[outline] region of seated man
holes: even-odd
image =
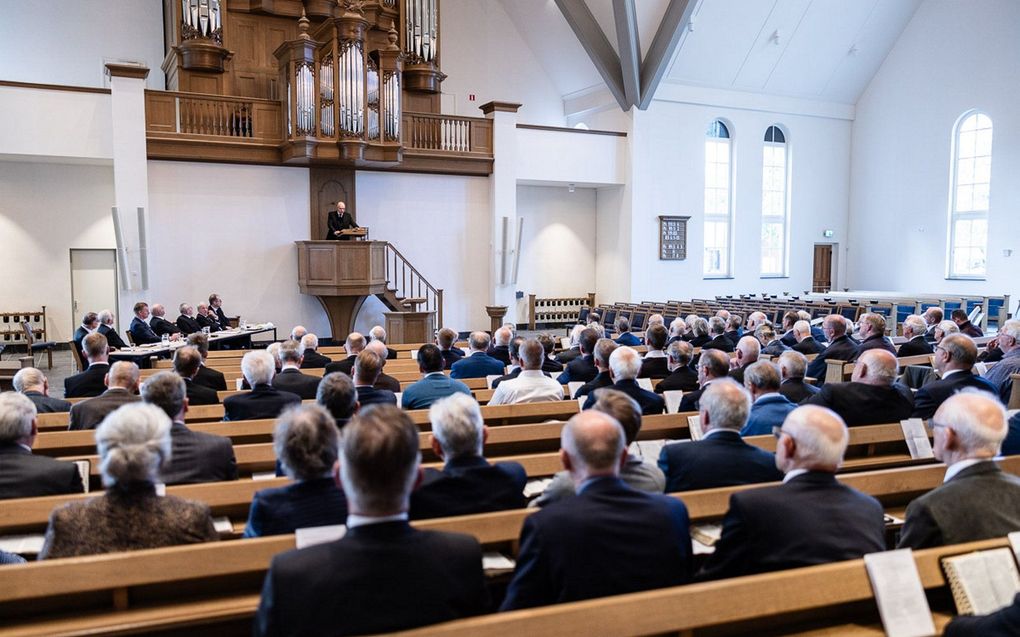
[[[300,371],[304,357],[304,352],[299,342],[292,340],[288,340],[281,344],[278,355],[281,365],[281,371],[273,377],[272,385],[277,389],[297,394],[304,400],[314,400],[321,378],[304,374]]]
[[[29,398],[35,406],[37,413],[48,413],[69,412],[71,408],[71,402],[49,397],[48,379],[41,371],[32,367],[20,369],[15,375],[12,382],[15,391]]]
[[[93,312],[89,312],[84,315],[81,325],[75,330],[73,337],[73,346],[80,356],[82,356],[84,338],[89,334],[95,331],[99,325],[99,321],[97,313]]]
[[[619,477],[620,468],[626,461],[625,433],[621,425],[609,415],[593,410],[574,415],[562,429],[560,458],[577,488],[577,495],[547,507],[525,518],[520,538],[520,551],[513,577],[500,610],[512,610],[634,592],[683,584],[689,581],[692,560],[687,509],[680,500],[662,495],[644,493],[628,487]],[[617,353],[631,348],[621,347]]]
[[[1004,404],[1008,404],[1008,400],[1012,385],[1011,374],[1020,373],[1020,320],[1012,319],[1004,322],[1000,328],[996,339],[999,348],[1003,353],[1002,359],[990,367],[984,376],[996,389]]]
[[[581,356],[580,347],[580,335],[587,328],[583,325],[578,324],[573,326],[570,333],[569,344],[568,348],[560,352],[556,357],[557,362],[566,365],[573,360]]]
[[[792,349],[805,355],[817,354],[822,351],[822,347],[811,334],[811,327],[809,321],[799,320],[794,324],[793,333],[797,342]]]
[[[726,319],[727,326],[724,335],[730,340],[734,347],[735,347],[744,334],[743,329],[743,318],[739,315],[733,315]]]
[[[290,340],[292,340],[300,342],[304,336],[308,333],[307,329],[301,325],[296,325],[292,330],[290,336]]]
[[[873,348],[862,353],[854,368],[850,382],[825,384],[818,393],[808,398],[802,403],[822,406],[833,410],[850,426],[896,423],[911,416],[914,408],[914,402],[910,390],[896,382],[898,367],[895,356],[881,348]]]
[[[350,635],[387,633],[478,614],[487,610],[488,599],[482,567],[482,552],[478,541],[468,535],[418,530],[407,524],[408,501],[414,483],[420,479],[419,429],[397,408],[383,405],[356,417],[345,429],[340,452],[339,479],[348,502],[347,532],[341,540],[275,555],[267,573],[254,628],[255,637],[283,635]]]
[[[397,400],[394,392],[386,389],[378,389],[374,386],[381,372],[383,359],[376,353],[366,349],[359,354],[355,362],[353,378],[358,396],[358,401],[361,407],[377,404],[384,404],[397,405]]]
[[[587,383],[595,379],[598,374],[594,361],[594,348],[600,337],[598,332],[591,328],[585,328],[579,335],[579,347],[580,355],[567,363],[565,369],[556,380],[563,386],[571,382],[580,382]]]
[[[360,406],[357,400],[357,391],[351,378],[345,374],[337,372],[325,375],[319,385],[316,397],[316,403],[326,409],[332,415],[337,429],[342,430],[357,412]]]
[[[395,378],[385,373],[385,369],[387,362],[387,353],[388,349],[383,341],[377,340],[373,340],[366,345],[365,351],[370,351],[374,353],[379,357],[381,364],[380,373],[374,385],[375,389],[382,389],[391,391],[395,394],[401,392],[401,383]]]
[[[109,352],[107,338],[97,331],[90,334],[83,340],[83,351],[88,367],[78,374],[65,378],[64,383],[64,398],[79,398],[99,396],[106,388],[104,380],[109,370],[108,356]]]
[[[688,332],[689,328],[683,318],[677,317],[670,323],[669,332],[668,344],[679,341],[689,341],[689,336]]]
[[[457,339],[457,332],[449,328],[441,328],[436,335],[436,344],[440,347],[444,361],[444,369],[450,369],[454,363],[460,360],[464,356],[464,352],[459,348],[454,346]]]
[[[668,335],[666,328],[658,323],[646,329],[646,339],[648,350],[643,357],[641,370],[638,378],[645,378],[662,379],[668,376],[670,372],[667,353],[665,352]]]
[[[858,331],[860,343],[857,355],[858,356],[871,349],[880,349],[889,352],[895,357],[897,354],[896,349],[889,338],[885,336],[886,326],[886,320],[883,315],[875,313],[866,313],[860,316],[858,324]]]
[[[417,360],[422,379],[410,385],[402,392],[401,401],[402,408],[408,410],[429,408],[436,401],[458,393],[471,397],[471,390],[463,383],[455,379],[450,378],[443,373],[444,360],[442,352],[438,346],[431,344],[424,344],[418,351]]]
[[[148,379],[142,387],[142,400],[161,409],[172,421],[170,435],[172,448],[169,459],[160,470],[162,481],[167,484],[186,484],[235,480],[238,476],[235,456],[231,440],[225,437],[191,430],[185,425],[185,415],[188,409],[185,383],[177,374],[168,371],[158,373]]]
[[[690,324],[689,341],[692,346],[696,348],[702,347],[712,339],[709,335],[709,325],[708,321],[700,317],[694,316]]]
[[[201,326],[195,318],[194,313],[194,308],[190,305],[186,303],[181,303],[179,307],[179,315],[176,320],[176,324],[183,334],[188,335],[201,331]]]
[[[936,306],[926,308],[922,315],[927,327],[925,335],[926,340],[930,343],[935,343],[935,330],[943,320],[944,316],[942,309]]]
[[[704,350],[714,349],[729,353],[734,351],[735,346],[732,340],[725,335],[726,329],[726,323],[720,316],[714,316],[708,322],[709,328],[708,332],[709,340],[700,346]]]
[[[783,335],[781,338],[781,342],[788,347],[792,348],[793,346],[797,344],[796,336],[794,332],[794,327],[797,322],[801,320],[797,312],[789,311],[783,315],[782,324]]]
[[[210,315],[214,318],[222,330],[231,329],[231,324],[222,307],[223,302],[220,296],[215,293],[211,293],[208,298],[208,306]]]
[[[771,325],[766,323],[758,326],[753,333],[762,346],[761,350],[761,354],[770,356],[776,358],[789,349],[779,338],[774,329]]]
[[[561,384],[545,375],[541,369],[545,353],[541,343],[534,339],[527,339],[520,346],[520,357],[522,370],[518,377],[501,382],[494,392],[488,403],[490,405],[513,404],[558,401],[563,400],[563,389]]]
[[[699,403],[700,397],[708,386],[713,382],[719,379],[728,377],[729,371],[730,357],[724,352],[720,350],[707,350],[702,352],[697,364],[698,379],[699,389],[684,394],[678,408],[678,412],[700,411]]]
[[[847,325],[842,316],[837,314],[833,314],[825,317],[822,329],[829,344],[825,349],[818,353],[816,357],[809,365],[806,372],[806,376],[817,379],[818,386],[824,385],[828,359],[837,360],[848,362],[857,358],[858,346],[846,333]]]
[[[513,336],[513,332],[508,326],[504,326],[497,329],[494,333],[490,344],[485,353],[489,356],[498,360],[505,366],[510,365],[509,346]]]
[[[934,356],[934,368],[942,379],[927,383],[917,391],[914,397],[914,410],[911,417],[926,419],[932,418],[940,405],[952,395],[966,388],[972,388],[996,395],[996,388],[984,378],[973,373],[972,369],[977,359],[977,348],[970,336],[960,333],[945,336],[936,349]]]
[[[523,508],[527,505],[523,492],[527,479],[525,468],[516,462],[501,462],[491,465],[483,456],[483,446],[488,434],[477,402],[470,395],[454,394],[435,402],[428,411],[432,430],[430,438],[433,452],[446,463],[442,470],[426,469],[421,483],[411,496],[410,515],[412,519],[433,518]]]
[[[220,404],[217,391],[205,386],[195,383],[194,379],[201,368],[202,356],[197,348],[191,345],[178,348],[174,354],[173,363],[174,371],[184,380],[186,388],[186,395],[189,405],[199,405]]]
[[[978,327],[972,324],[966,311],[962,309],[956,309],[951,312],[950,318],[958,327],[961,333],[974,338],[978,338],[983,336],[982,330]]]
[[[668,363],[670,374],[653,387],[655,392],[661,394],[667,391],[673,391],[677,390],[685,392],[697,391],[699,387],[698,372],[690,366],[693,356],[693,347],[687,342],[679,340],[671,343],[667,349]]]
[[[149,323],[151,328],[156,335],[160,337],[164,335],[168,335],[176,340],[176,337],[181,331],[175,324],[165,319],[165,309],[163,305],[159,304],[154,304],[151,309],[152,316]]]
[[[128,346],[118,334],[114,324],[115,316],[111,310],[103,310],[98,313],[98,317],[100,324],[96,331],[105,337],[111,350],[126,349]]]
[[[209,340],[207,336],[201,332],[197,332],[189,335],[187,339],[187,344],[196,348],[200,353],[202,360],[199,370],[193,379],[194,383],[218,391],[227,391],[226,381],[223,373],[219,371],[206,366],[205,363],[208,357],[209,349]]]
[[[265,351],[252,351],[245,354],[241,363],[241,369],[244,378],[252,389],[247,393],[233,395],[224,399],[224,420],[231,421],[275,418],[289,406],[300,404],[301,398],[296,394],[276,389],[271,384],[275,375],[275,363],[272,355]]]
[[[782,480],[782,473],[777,469],[775,455],[744,442],[739,432],[745,426],[751,406],[749,393],[731,379],[723,378],[710,385],[701,397],[699,414],[704,437],[699,441],[668,444],[661,450],[658,464],[666,476],[666,492],[668,493]]]
[[[744,385],[751,395],[753,401],[747,423],[740,432],[741,436],[767,435],[772,433],[774,427],[782,426],[787,416],[798,406],[780,393],[780,373],[778,365],[767,361],[759,361],[749,367],[744,379]]]
[[[450,377],[456,379],[481,378],[491,375],[502,375],[506,369],[504,363],[486,354],[490,341],[489,336],[486,332],[475,331],[469,337],[469,346],[471,354],[452,364],[450,368],[451,372]]]
[[[545,357],[543,361],[542,371],[550,374],[555,373],[563,372],[564,365],[555,359],[554,353],[556,342],[552,337],[547,334],[541,334],[536,338],[542,345],[545,353]]]
[[[635,440],[640,431],[642,419],[640,406],[632,397],[610,388],[599,390],[597,399],[592,409],[606,414],[617,420],[623,428],[625,436],[625,445],[628,449],[626,461],[620,469],[619,477],[625,484],[634,489],[650,493],[662,493],[665,487],[665,478],[662,471],[653,464],[629,452],[629,447]],[[557,473],[541,495],[528,506],[541,507],[576,494],[574,483],[569,471],[562,471]],[[614,345],[613,341],[605,339]]]
[[[344,360],[334,361],[325,366],[325,373],[342,372],[352,377],[354,365],[356,358],[364,349],[368,342],[363,335],[357,332],[352,332],[347,337],[344,345],[347,356]]]
[[[304,352],[301,369],[323,369],[333,361],[328,357],[318,353],[319,339],[315,334],[307,333],[301,337],[300,342]]]
[[[329,412],[317,405],[304,405],[284,413],[277,422],[273,434],[273,447],[285,473],[293,482],[285,486],[257,491],[253,497],[243,537],[257,537],[294,533],[298,528],[345,524],[348,513],[346,498],[332,475],[339,454],[339,433]]]
[[[928,342],[925,337],[927,327],[923,318],[917,315],[909,315],[903,322],[903,336],[908,340],[901,345],[897,351],[897,357],[901,358],[929,354],[933,353],[932,347]]]
[[[508,351],[510,359],[510,371],[497,378],[493,379],[490,385],[490,389],[496,389],[502,381],[518,378],[523,368],[520,361],[520,345],[525,341],[524,337],[519,336],[515,336],[510,342]]]
[[[805,382],[805,372],[808,362],[806,356],[799,352],[790,350],[779,356],[779,365],[781,382],[779,392],[792,402],[798,404],[807,398],[819,392],[820,388]]]
[[[761,346],[758,340],[752,336],[745,336],[740,338],[734,350],[735,355],[730,361],[730,369],[729,376],[735,380],[738,384],[743,384],[744,376],[744,371],[751,365],[758,361]]]
[[[397,358],[397,352],[387,346],[387,334],[384,328],[380,325],[376,325],[369,330],[370,342],[378,342],[385,346],[386,354],[385,356],[386,360],[392,360]]]
[[[198,314],[196,320],[202,329],[209,328],[209,332],[212,333],[226,329],[219,321],[217,315],[214,310],[204,303],[200,303],[197,307]]]
[[[866,554],[885,550],[883,507],[876,499],[840,483],[834,475],[842,463],[849,438],[847,429],[839,417],[830,410],[806,405],[792,412],[778,432],[776,466],[786,474],[783,485],[741,491],[731,496],[729,509],[723,521],[722,534],[700,575],[704,579],[718,579],[860,558]]]
[[[128,330],[132,338],[135,345],[142,345],[154,343],[158,343],[162,340],[152,329],[146,321],[150,317],[150,313],[148,304],[144,302],[137,302],[133,307],[134,316]]]
[[[635,399],[641,407],[643,415],[652,415],[665,413],[665,403],[663,397],[639,387],[636,379],[641,367],[641,357],[632,347],[620,346],[609,356],[610,373],[614,382],[612,388],[622,392]],[[589,394],[583,409],[589,409],[594,406],[597,399],[596,393]]]
[[[614,324],[614,329],[618,336],[614,341],[619,345],[636,346],[641,344],[638,336],[632,333],[629,319],[625,317],[618,317]]]
[[[84,488],[78,468],[75,464],[33,454],[32,450],[37,434],[37,414],[31,399],[13,392],[2,392],[0,396],[0,499],[25,498],[83,492]]]
[[[619,347],[615,341],[607,338],[601,338],[596,343],[594,353],[594,360],[599,374],[592,380],[578,388],[573,397],[575,399],[586,396],[598,389],[612,386],[613,382],[609,366],[609,359],[612,353]]]
[[[916,549],[968,542],[1003,536],[1020,529],[1020,478],[1002,471],[994,461],[1007,432],[1005,408],[991,395],[971,389],[948,398],[937,410],[933,419],[935,457],[948,465],[943,485],[912,501],[907,508],[899,547]]]
[[[69,414],[69,430],[82,430],[95,429],[105,417],[123,405],[142,400],[137,394],[140,376],[140,371],[136,364],[132,362],[120,361],[113,364],[104,379],[107,390],[101,395],[72,405]]]

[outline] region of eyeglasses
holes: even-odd
[[[781,426],[772,426],[772,433],[776,439],[780,439],[784,433],[791,438],[793,438],[792,434],[783,430]]]

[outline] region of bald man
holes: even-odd
[[[371,351],[376,354],[380,358],[382,369],[374,385],[374,389],[385,389],[391,391],[395,394],[401,392],[401,383],[395,378],[385,373],[384,370],[388,356],[388,349],[384,341],[380,340],[372,340],[365,348],[366,351]]]
[[[850,383],[827,383],[819,392],[801,403],[823,406],[831,409],[841,416],[848,426],[896,423],[911,416],[914,408],[914,401],[909,389],[896,383],[898,368],[895,356],[885,350],[876,348],[864,351],[855,365]]]
[[[157,336],[167,335],[173,337],[182,332],[176,324],[165,319],[165,309],[163,305],[158,303],[151,306],[151,313],[150,326]]]
[[[816,358],[809,364],[805,376],[817,379],[817,384],[821,385],[825,384],[826,360],[834,360],[849,361],[857,359],[859,346],[847,334],[847,324],[841,315],[833,314],[824,318],[822,329],[825,340],[830,344],[817,354]]]
[[[113,364],[104,378],[104,382],[107,388],[105,392],[97,397],[74,404],[70,410],[70,419],[69,430],[83,430],[96,428],[107,415],[123,405],[142,400],[137,394],[140,376],[140,371],[136,364],[132,362],[121,361]]]
[[[336,372],[343,372],[349,376],[353,376],[354,365],[359,353],[365,349],[367,342],[365,336],[357,332],[353,332],[348,335],[344,345],[348,357],[339,361],[334,361],[326,365],[324,374]]]
[[[729,510],[724,518],[722,534],[700,575],[701,579],[717,579],[860,558],[865,554],[885,550],[883,507],[876,499],[837,482],[835,474],[842,463],[849,439],[848,431],[840,417],[831,410],[815,406],[803,406],[792,412],[777,431],[776,467],[786,474],[782,485],[738,492],[731,497]]]
[[[921,548],[954,544],[1004,536],[1013,531],[1020,531],[1020,478],[1003,472],[992,459],[997,455],[1007,432],[1006,413],[1000,402],[990,393],[966,390],[949,398],[938,408],[933,419],[935,457],[947,465],[944,484],[910,503],[907,510],[899,547]]]
[[[924,385],[914,396],[914,411],[911,417],[930,419],[941,405],[951,396],[968,387],[996,394],[996,388],[984,378],[973,373],[972,369],[977,359],[977,348],[971,337],[960,333],[944,336],[934,355],[934,367],[939,373],[940,379]]]
[[[639,492],[623,483],[618,474],[628,458],[623,427],[611,415],[590,409],[572,417],[562,429],[560,457],[576,488],[577,496],[566,499],[525,518],[520,539],[521,548],[514,574],[502,606],[502,610],[534,607],[678,585],[688,582],[691,566],[691,549],[688,512],[680,500],[666,496]]]

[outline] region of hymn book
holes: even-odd
[[[693,415],[688,417],[688,421],[691,440],[694,441],[699,441],[705,436],[700,421],[700,415]]]
[[[952,592],[959,615],[987,615],[1011,604],[1016,594],[1020,592],[1020,578],[1012,550],[1008,548],[1000,548],[943,558],[942,565]]]
[[[663,397],[665,402],[666,412],[670,414],[678,413],[680,403],[684,392],[680,390],[671,390],[663,392]]]
[[[867,554],[863,558],[887,637],[928,637],[937,634],[926,596],[910,548]]]
[[[912,418],[899,421],[912,459],[933,458],[934,455],[930,440],[922,419],[918,418]]]

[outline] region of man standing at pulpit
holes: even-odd
[[[345,202],[337,201],[336,210],[328,212],[328,228],[326,240],[350,240],[352,236],[342,236],[340,231],[345,230],[357,229],[359,226],[355,223],[351,214],[346,212]]]

